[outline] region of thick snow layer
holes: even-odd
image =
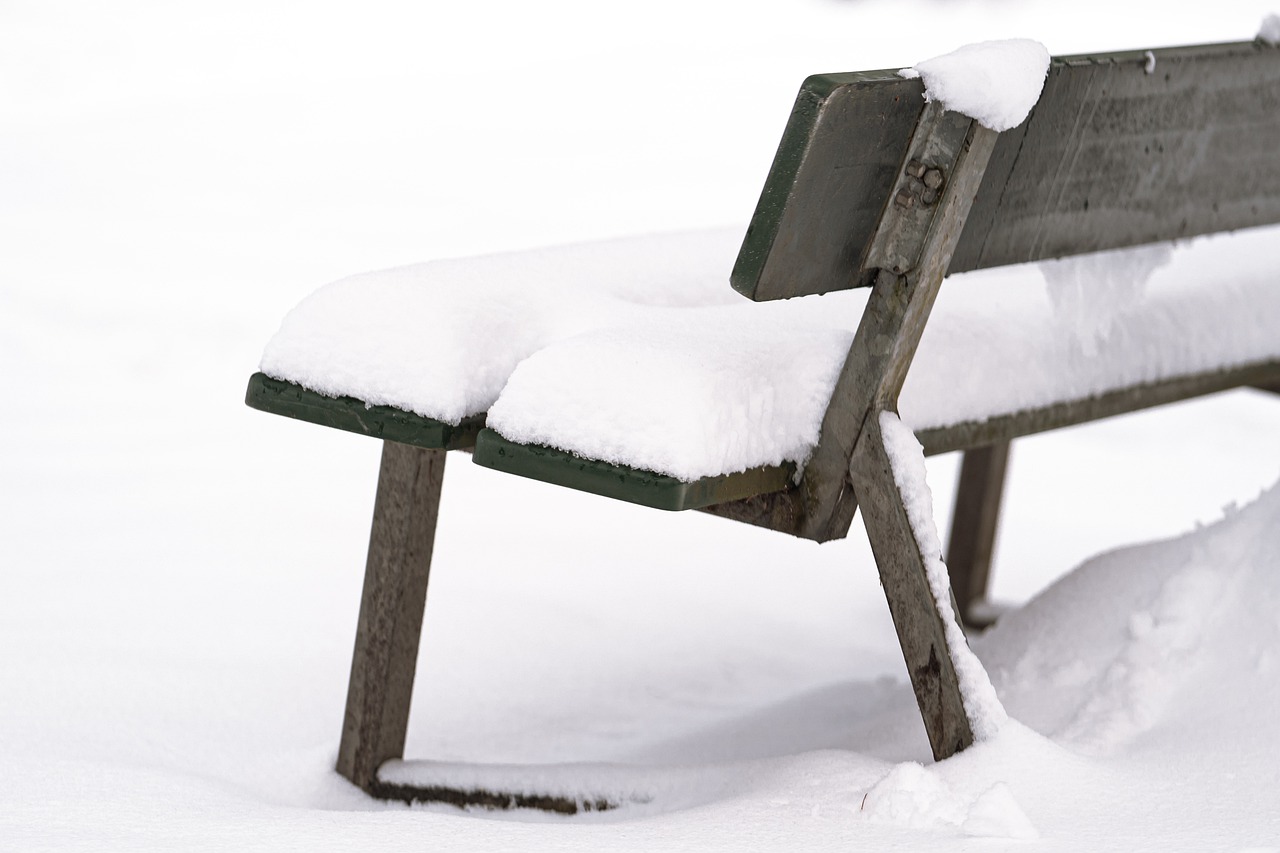
[[[289,380],[329,396],[350,395],[372,405],[390,405],[453,424],[491,407],[517,363],[553,341],[674,306],[732,303],[736,298],[722,281],[738,247],[733,236],[723,232],[667,235],[421,264],[348,277],[319,289],[290,312],[264,351],[260,369],[271,376]]]
[[[423,265],[347,279],[319,290],[289,315],[262,358],[265,372],[329,394],[344,394],[450,421],[490,408],[489,425],[512,440],[553,446],[580,455],[691,479],[808,458],[866,297],[857,291],[753,305],[733,295],[725,281],[740,233],[727,230],[650,237]],[[1280,289],[1269,252],[1280,231],[1273,228],[955,276],[944,284],[903,391],[899,411],[913,430],[985,418],[1164,378],[1280,357]]]
[[[1280,14],[1269,14],[1263,20],[1258,33],[1258,38],[1272,45],[1280,45]]]
[[[634,320],[560,341],[535,354],[516,369],[490,413],[489,424],[506,437],[520,442],[551,445],[609,462],[660,471],[686,479],[805,459],[817,442],[821,420],[851,338],[846,330],[856,324],[853,301],[847,298],[759,304],[743,303],[731,307],[649,313]]]
[[[927,483],[923,449],[913,433],[894,412],[881,412],[879,424],[895,482],[902,496],[908,519],[925,564],[929,585],[946,633],[946,640],[956,672],[964,706],[976,741],[989,740],[996,736],[1007,719],[1007,715],[981,663],[970,649],[952,606],[953,597],[947,568],[944,563],[942,545],[935,526],[932,494]]]
[[[900,72],[905,77],[921,77],[924,83],[926,100],[942,102],[948,109],[970,116],[992,130],[1006,131],[1022,123],[1039,100],[1051,58],[1045,47],[1037,41],[1026,39],[1010,39],[969,44],[951,52],[922,62]]]

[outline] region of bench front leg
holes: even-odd
[[[403,755],[444,471],[446,452],[384,441],[343,728],[337,764],[337,772],[370,794],[377,786],[377,770],[384,761]]]

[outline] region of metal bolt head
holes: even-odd
[[[922,162],[913,159],[906,167],[906,172],[909,176],[919,179],[926,173],[926,168]]]
[[[933,169],[928,169],[923,175],[923,180],[926,186],[930,189],[937,190],[943,185],[943,173],[938,169]]]
[[[921,195],[921,201],[927,206],[933,205],[939,199],[939,193],[936,189],[926,188]]]
[[[895,198],[895,203],[900,207],[908,209],[914,206],[914,198],[908,189],[903,188],[899,190]]]

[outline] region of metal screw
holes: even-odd
[[[933,205],[938,200],[939,196],[938,190],[927,188],[922,193],[921,198],[922,202],[927,206]]]
[[[906,188],[899,190],[895,198],[895,203],[900,207],[908,209],[914,205],[914,199],[912,195]]]
[[[934,168],[926,171],[923,176],[923,180],[925,184],[929,189],[936,190],[942,186],[943,182],[943,173],[938,169]]]
[[[920,178],[925,174],[926,168],[922,162],[913,159],[906,167],[906,173],[910,176],[916,178]]]

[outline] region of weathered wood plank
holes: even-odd
[[[480,808],[492,811],[522,809],[532,809],[559,814],[570,815],[585,812],[600,812],[614,810],[623,804],[604,797],[587,796],[576,798],[547,794],[492,790],[480,788],[456,788],[438,785],[421,787],[377,781],[368,792],[379,799],[403,802],[407,804],[422,803],[441,803],[463,809]]]
[[[969,421],[943,427],[921,429],[915,433],[929,455],[984,446],[1032,434],[1088,422],[1244,386],[1264,386],[1270,383],[1280,383],[1280,360],[1272,360],[1205,373],[1176,377],[1119,389],[1083,399],[1063,402],[978,421]]]
[[[384,442],[337,769],[342,775],[369,793],[378,793],[377,769],[385,760],[402,757],[406,733],[446,456],[444,450],[428,450],[388,441]]]
[[[921,81],[903,79],[894,70],[846,74],[813,75],[804,81],[730,278],[733,288],[756,300],[775,299],[871,284],[861,278],[866,252],[890,192],[898,180],[906,149],[924,105]]]
[[[952,262],[951,273],[1137,245],[1280,222],[1280,71],[1280,49],[1259,42],[1153,49],[1154,70],[1147,73],[1147,51],[1059,58],[1053,62],[1040,100],[1026,123],[1002,136]]]
[[[255,409],[389,441],[432,449],[470,449],[485,421],[484,414],[465,419],[457,426],[389,406],[371,406],[353,396],[328,397],[295,384],[256,373],[251,376],[246,393],[246,404]]]
[[[862,430],[850,464],[853,482],[859,496],[864,524],[874,555],[912,685],[935,759],[940,761],[973,744],[975,736],[966,713],[943,618],[928,579],[926,561],[909,520],[902,495],[895,481],[877,417],[870,417]]]
[[[1280,48],[1257,42],[1154,49],[1155,71],[1147,73],[1147,51],[1054,58],[1039,102],[1025,124],[1001,135],[949,270],[954,272],[1182,238],[1280,221],[1280,82]],[[812,76],[802,87],[731,278],[735,288],[756,300],[776,299],[872,284],[868,253],[879,216],[896,190],[895,175],[922,104],[923,84],[883,71]]]
[[[925,219],[886,214],[883,228],[874,235],[870,252],[892,260],[902,274],[881,269],[824,417],[819,442],[801,477],[803,509],[794,534],[821,542],[846,536],[857,502],[849,481],[849,460],[868,414],[875,408],[894,409],[903,382],[998,134],[945,109],[935,102],[926,106],[901,168],[898,191],[910,189],[918,179],[912,164],[918,162],[945,175],[944,191]],[[905,234],[917,243],[915,248],[906,248]]]
[[[964,453],[953,508],[951,529],[946,558],[952,589],[958,603],[957,614],[968,627],[984,627],[973,608],[986,600],[1010,447],[1008,441],[995,444],[969,450]]]

